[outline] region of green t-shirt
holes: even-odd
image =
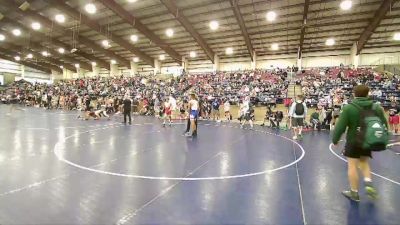
[[[315,112],[311,114],[311,119],[315,119],[319,120],[319,113]]]

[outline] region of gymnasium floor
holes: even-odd
[[[374,182],[380,193],[380,198],[376,202],[369,201],[362,192],[360,204],[353,204],[340,195],[340,191],[347,186],[346,165],[339,155],[340,149],[329,150],[329,133],[308,132],[299,145],[289,139],[291,133],[285,132],[278,133],[267,128],[257,127],[254,131],[239,129],[237,124],[227,124],[217,125],[212,122],[200,122],[198,139],[192,139],[181,136],[185,125],[177,124],[172,127],[162,128],[158,120],[148,117],[136,117],[131,126],[120,124],[120,116],[111,120],[91,121],[76,120],[76,112],[47,111],[42,109],[27,108],[23,111],[15,111],[13,115],[6,116],[9,106],[0,105],[0,224],[299,224],[400,224],[400,156],[396,154],[397,148],[375,155],[372,166],[375,173]],[[400,139],[392,139],[397,143]]]

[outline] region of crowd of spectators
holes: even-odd
[[[302,86],[302,90],[301,91],[306,98],[307,104],[311,106],[325,106],[329,104],[337,105],[338,104],[347,103],[352,98],[351,94],[354,86],[364,84],[371,88],[371,97],[376,101],[381,103],[384,108],[388,108],[393,103],[397,103],[400,99],[400,75],[383,75],[375,72],[371,69],[359,69],[355,70],[349,69],[341,70],[337,71],[337,67],[323,72],[314,69],[311,73],[302,74],[296,78],[296,83]]]
[[[184,109],[189,93],[196,93],[200,99],[203,116],[209,117],[213,107],[211,102],[218,100],[218,107],[226,102],[230,104],[238,104],[244,97],[250,97],[254,105],[262,102],[266,104],[276,104],[277,99],[283,99],[286,93],[288,82],[286,78],[287,74],[284,70],[274,71],[253,70],[255,71],[222,72],[214,73],[189,74],[175,78],[160,79],[140,76],[130,77],[120,77],[106,78],[102,77],[67,80],[61,80],[53,84],[31,83],[21,80],[9,85],[7,89],[0,93],[0,97],[3,103],[14,101],[22,103],[28,106],[45,107],[49,109],[80,110],[85,110],[90,107],[94,109],[105,107],[109,111],[119,112],[124,98],[128,97],[133,100],[133,111],[145,115],[156,115],[156,109],[162,108],[162,103],[171,97],[177,99],[177,108]]]
[[[216,114],[222,105],[225,111],[231,105],[238,105],[246,98],[250,99],[251,106],[264,105],[268,107],[266,118],[271,118],[278,123],[283,120],[282,112],[271,112],[271,107],[284,103],[287,99],[287,90],[290,82],[286,70],[252,70],[247,71],[187,74],[174,78],[161,79],[140,76],[130,77],[118,77],[106,78],[102,77],[67,80],[62,80],[53,84],[33,83],[21,81],[15,82],[4,91],[0,92],[0,97],[3,102],[16,101],[31,106],[62,109],[67,110],[83,110],[89,108],[98,109],[104,106],[108,111],[117,112],[121,110],[124,98],[128,97],[133,100],[132,104],[133,112],[145,115],[156,115],[162,107],[164,102],[172,98],[177,99],[175,109],[184,114],[189,93],[196,93],[199,97],[201,118],[220,118]],[[319,121],[319,127],[328,126],[334,124],[340,113],[342,107],[353,99],[351,94],[353,87],[359,84],[367,84],[371,89],[371,96],[386,109],[398,114],[398,108],[400,97],[400,76],[396,75],[390,76],[379,74],[368,68],[350,69],[336,67],[334,68],[322,68],[299,71],[294,79],[295,83],[302,88],[297,94],[303,94],[307,107],[318,109],[312,118],[314,122]]]
[[[325,69],[315,69],[304,71],[296,77],[296,83],[301,86],[301,92],[305,97],[305,101],[308,107],[314,107],[320,110],[322,119],[325,123],[334,124],[339,116],[341,109],[344,105],[349,104],[353,98],[352,91],[355,86],[362,84],[369,86],[371,90],[370,95],[373,100],[381,104],[382,107],[388,111],[394,111],[396,115],[399,113],[400,93],[400,75],[395,75],[381,74],[374,71],[370,68],[349,69],[343,68],[327,68]]]

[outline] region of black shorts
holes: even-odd
[[[372,157],[371,150],[367,150],[363,149],[360,147],[353,144],[346,143],[343,153],[344,156],[351,158],[369,157],[373,158]]]
[[[254,120],[254,115],[249,113],[246,113],[244,117],[245,120],[247,121]]]

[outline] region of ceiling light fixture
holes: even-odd
[[[112,59],[111,62],[111,64],[115,65],[117,63],[116,60]]]
[[[137,1],[138,0],[127,0],[129,3],[133,3]]]
[[[174,33],[173,29],[170,28],[166,30],[166,34],[168,37],[172,37],[174,34]]]
[[[400,41],[400,32],[398,32],[393,35],[393,39],[397,41]]]
[[[77,68],[80,68],[80,66],[77,62],[74,66]]]
[[[273,11],[269,11],[268,13],[267,11],[266,18],[267,20],[271,22],[275,20],[277,16],[277,14]]]
[[[93,65],[91,66],[96,66],[98,64],[95,62],[90,63]]]
[[[340,3],[340,8],[343,10],[349,10],[352,6],[352,1],[350,0],[345,0]]]
[[[0,35],[0,41],[4,41],[6,39],[5,35],[1,34]]]
[[[229,55],[233,54],[233,48],[229,47],[227,48],[226,48],[225,52],[228,56]]]
[[[139,62],[139,58],[138,57],[134,57],[133,60],[133,62]]]
[[[95,5],[93,3],[89,3],[85,5],[85,9],[89,14],[93,14],[96,13],[97,9]]]
[[[33,58],[33,55],[32,54],[28,54],[26,58],[31,59]]]
[[[138,36],[136,35],[132,35],[131,34],[130,39],[132,42],[137,42],[138,40]]]
[[[41,24],[37,22],[33,22],[31,25],[32,29],[35,30],[40,30],[41,28]]]
[[[65,68],[61,65],[62,66],[58,66],[62,69]]]
[[[65,16],[62,14],[58,14],[55,16],[55,20],[59,23],[64,23],[65,21]]]
[[[209,26],[212,31],[213,30],[217,30],[219,28],[219,24],[218,21],[214,21],[216,20],[212,21],[209,23]]]
[[[20,61],[21,60],[20,56],[16,56],[13,58],[17,61]]]
[[[65,49],[63,48],[59,48],[58,51],[60,54],[64,54],[65,53]]]
[[[103,46],[106,47],[110,47],[109,41],[107,40],[103,40],[102,43]]]
[[[195,58],[197,55],[195,51],[191,51],[189,55],[190,55],[191,58]]]
[[[159,60],[162,60],[160,61],[165,60],[165,54],[164,56],[163,54],[159,56]]]
[[[274,43],[272,44],[271,45],[271,49],[275,51],[279,49],[279,44],[278,43]]]
[[[16,36],[20,36],[21,34],[21,30],[17,29],[13,29],[15,30],[12,30],[13,35]]]
[[[42,51],[42,53],[41,54],[46,57],[50,55],[49,54],[47,51]]]
[[[331,46],[335,44],[335,40],[332,38],[328,38],[330,39],[327,39],[325,43],[327,46]]]

